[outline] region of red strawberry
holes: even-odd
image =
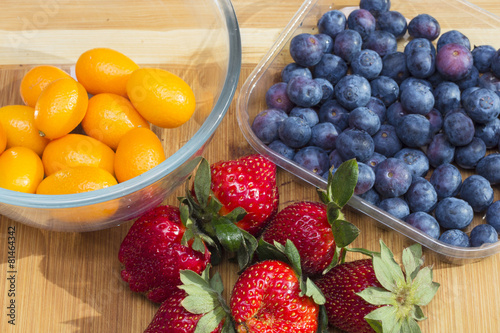
[[[369,287],[382,287],[375,275],[371,259],[363,259],[338,265],[331,270],[322,278],[316,281],[316,285],[321,289],[327,301],[325,305],[327,311],[330,324],[348,332],[375,332],[364,318],[367,314],[379,307],[368,303],[356,294]]]
[[[263,229],[275,215],[278,209],[279,198],[278,189],[276,183],[276,165],[268,159],[262,155],[254,154],[235,160],[218,162],[211,165],[211,189],[216,198],[220,201],[223,206],[218,213],[225,215],[238,207],[243,208],[248,214],[236,224],[241,228],[254,236],[260,234]]]
[[[417,244],[403,251],[404,273],[395,261],[392,253],[381,240],[381,252],[373,254],[373,259],[367,259],[344,263],[334,267],[324,276],[315,282],[326,298],[325,305],[329,323],[349,333],[386,332],[421,332],[416,321],[425,319],[420,307],[428,304],[437,291],[439,284],[432,282],[432,270],[428,267],[420,268],[423,263],[421,246]]]
[[[118,257],[124,268],[121,273],[122,279],[129,284],[130,289],[135,292],[144,292],[149,299],[155,302],[161,302],[165,299],[175,290],[180,283],[180,270],[190,269],[198,273],[202,272],[210,261],[210,254],[206,247],[204,253],[193,250],[193,241],[188,247],[180,243],[187,228],[181,223],[179,207],[164,205],[152,209],[135,221],[122,243],[120,248]]]
[[[187,311],[180,303],[186,298],[187,294],[184,290],[177,289],[163,302],[149,325],[143,333],[191,333],[195,332],[195,328],[203,314],[194,314]],[[218,327],[210,333],[221,332],[222,326],[221,322]]]
[[[292,267],[283,262],[275,260],[265,260],[252,265],[241,274],[233,288],[230,303],[231,312],[236,323],[237,332],[271,332],[275,333],[286,332],[316,332],[318,325],[318,316],[319,306],[309,296],[300,296],[300,283]]]
[[[263,240],[271,244],[275,241],[285,245],[287,239],[291,240],[296,247],[300,255],[302,264],[302,270],[305,275],[315,275],[319,274],[328,267],[334,256],[336,248],[332,230],[327,218],[327,212],[325,204],[318,202],[297,202],[282,209],[270,223],[262,235]]]

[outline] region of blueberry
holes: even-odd
[[[267,109],[260,112],[254,119],[252,126],[252,130],[254,133],[264,144],[268,144],[275,140],[279,138],[278,130],[282,121],[289,117],[283,110],[277,109]]]
[[[337,100],[342,106],[348,110],[352,110],[360,106],[366,106],[371,96],[371,89],[369,81],[365,78],[359,75],[351,74],[352,75],[347,75],[340,79],[335,88],[335,95]]]
[[[314,35],[320,42],[323,46],[323,53],[329,53],[333,52],[334,42],[332,37],[326,34],[319,33],[315,35]]]
[[[416,38],[425,38],[432,41],[436,39],[440,34],[441,28],[440,30],[440,25],[437,20],[433,17],[427,14],[421,14],[414,17],[408,24],[408,32],[411,37]]]
[[[398,197],[404,195],[410,186],[411,185],[412,177],[411,172],[406,164],[401,160],[394,158],[389,158],[379,163],[379,164],[375,171],[375,175],[376,175],[374,187],[384,198],[392,197]]]
[[[359,195],[364,193],[371,189],[373,187],[375,180],[375,174],[371,167],[363,163],[359,162],[358,162],[358,178],[357,183],[354,190],[354,194]]]
[[[427,80],[425,79],[421,79],[410,76],[411,77],[406,78],[400,85],[400,93],[401,93],[408,88],[416,89],[414,88],[422,85],[426,87],[431,91],[432,91],[433,87],[431,83]]]
[[[483,124],[475,124],[475,136],[481,139],[485,144],[487,148],[491,148],[496,147],[500,139],[500,119],[497,118],[487,123]]]
[[[456,30],[451,30],[441,34],[437,42],[437,48],[438,52],[440,50],[442,46],[452,43],[459,44],[464,46],[469,50],[471,49],[470,42],[468,38],[462,33]]]
[[[490,69],[493,74],[498,78],[500,77],[500,52],[497,50],[493,56],[491,60],[491,65]]]
[[[406,33],[408,25],[406,19],[403,14],[397,11],[388,11],[383,13],[378,17],[377,22],[377,29],[386,31],[394,35],[398,39],[402,38]]]
[[[332,54],[324,54],[319,63],[315,66],[313,70],[313,74],[315,78],[323,78],[329,81],[334,87],[338,82],[339,80],[345,76],[348,70],[348,65],[343,59],[336,55]]]
[[[402,107],[410,113],[425,115],[431,111],[434,106],[435,100],[434,96],[431,90],[427,87],[423,85],[417,84],[413,86],[413,89],[404,89],[401,93],[400,100]]]
[[[486,156],[481,159],[478,163],[476,167],[476,173],[481,176],[485,178],[493,185],[500,184],[500,154],[496,153],[491,154]]]
[[[288,113],[289,113],[294,106],[293,102],[290,101],[287,94],[287,84],[283,82],[279,82],[274,84],[270,87],[266,93],[265,98],[268,108],[273,108],[280,109]]]
[[[353,30],[358,32],[363,40],[370,34],[375,31],[376,27],[376,19],[368,10],[360,8],[361,9],[356,9],[352,11],[349,15],[347,19],[347,24],[349,29]]]
[[[303,119],[307,122],[310,127],[312,127],[318,123],[319,123],[319,117],[317,113],[314,109],[310,108],[295,107],[290,111],[289,116],[299,117]]]
[[[389,106],[394,103],[397,99],[399,95],[399,87],[396,81],[389,77],[385,76],[379,76],[370,82],[371,88],[372,96],[376,97],[383,101],[385,106]]]
[[[462,182],[462,177],[460,172],[457,167],[451,164],[447,163],[439,166],[434,170],[430,178],[430,182],[434,187],[439,199],[456,196],[459,192]]]
[[[374,51],[369,49],[365,49],[355,54],[352,59],[351,64],[352,73],[360,75],[364,77],[369,80],[372,80],[377,77],[380,73],[382,69],[382,60],[379,54]]]
[[[362,43],[362,39],[360,34],[355,30],[348,29],[341,32],[337,35],[334,42],[333,53],[338,56],[342,58],[346,63],[351,63],[353,56],[357,53],[361,51]]]
[[[334,88],[332,84],[327,80],[322,78],[315,78],[314,80],[320,84],[322,92],[322,97],[319,103],[323,103],[333,98],[334,94]]]
[[[386,113],[386,119],[389,124],[393,126],[398,126],[400,121],[405,115],[409,114],[402,106],[400,102],[396,101],[387,108]]]
[[[336,126],[339,131],[343,131],[348,125],[348,111],[335,100],[330,100],[322,104],[318,112],[320,122],[330,122]]]
[[[299,76],[293,78],[288,82],[287,87],[287,94],[290,100],[297,105],[303,107],[309,107],[317,105],[321,101],[323,92],[321,87],[319,83],[313,79]]]
[[[319,32],[323,33],[328,35],[334,39],[341,31],[345,30],[347,20],[345,16],[341,11],[337,10],[330,10],[322,15],[317,24]]]
[[[472,207],[465,201],[461,199],[453,197],[449,197],[443,199],[439,201],[437,205],[434,213],[437,220],[442,227],[448,229],[462,229],[468,226],[472,222],[474,214]]]
[[[385,122],[386,116],[386,111],[387,109],[383,101],[376,97],[372,96],[366,105],[366,107],[375,113],[379,117],[380,121],[381,124]]]
[[[302,66],[307,67],[313,66],[317,64],[321,59],[323,55],[323,50],[324,48],[322,44],[315,36],[308,33],[302,33],[293,37],[290,43],[289,51],[292,58],[296,63]]]
[[[350,128],[355,128],[366,131],[369,135],[373,135],[379,130],[381,125],[379,116],[372,111],[366,107],[358,107],[350,112],[348,120]]]
[[[379,131],[373,135],[373,140],[375,147],[375,152],[383,155],[386,157],[392,157],[398,152],[402,149],[402,144],[397,135],[396,130],[394,126],[387,124],[381,125],[381,126]]]
[[[460,107],[461,95],[461,90],[457,84],[449,81],[444,81],[436,86],[436,87],[433,91],[435,102],[434,107],[441,112],[442,115],[446,115],[449,111],[454,110]]]
[[[311,137],[311,128],[307,122],[303,119],[298,117],[288,117],[282,121],[280,125],[278,130],[279,134],[279,139],[288,146],[292,148],[300,148],[306,145],[309,141]]]
[[[425,117],[429,120],[430,126],[431,136],[433,136],[439,132],[441,130],[443,123],[444,120],[442,115],[437,109],[433,108]]]
[[[467,96],[462,102],[463,107],[466,111],[470,118],[475,122],[484,124],[497,119],[500,114],[500,97],[496,93],[491,90],[483,88],[479,88],[471,92]]]
[[[466,99],[469,94],[478,89],[483,88],[480,86],[476,86],[478,87],[471,87],[461,91],[461,100],[462,100]],[[483,76],[487,75],[488,74],[484,74]]]
[[[419,49],[409,52],[406,56],[406,63],[410,74],[417,78],[427,78],[434,74],[436,67],[436,57],[434,53],[424,49]]]
[[[416,38],[412,39],[405,45],[404,50],[404,54],[407,56],[414,52],[421,51],[426,51],[430,53],[435,55],[436,51],[435,47],[432,43],[432,42],[425,38]]]
[[[395,52],[386,55],[382,58],[383,68],[380,74],[381,75],[389,77],[396,81],[399,85],[407,78],[408,78],[410,74],[407,67],[406,62],[406,55],[402,52]]]
[[[374,17],[378,17],[383,13],[390,10],[391,5],[391,1],[389,0],[360,0],[359,4],[360,8],[367,10],[371,13],[372,13]]]
[[[484,244],[491,243],[496,243],[498,240],[498,233],[495,228],[488,224],[480,224],[473,228],[470,234],[470,241],[471,247],[479,247]]]
[[[425,79],[426,80],[430,83],[433,88],[437,87],[439,84],[445,81],[446,81],[439,72],[435,71],[434,72],[431,76],[430,76]]]
[[[339,133],[336,128],[333,124],[328,122],[319,123],[311,128],[311,138],[309,142],[310,145],[316,146],[328,151],[335,149],[337,137],[338,137]]]
[[[458,111],[454,112],[449,112],[445,117],[443,123],[443,129],[450,143],[455,146],[462,146],[466,145],[471,142],[474,136],[474,124],[472,120],[465,113]]]
[[[440,228],[439,224],[434,217],[425,212],[415,212],[405,217],[405,222],[420,230],[429,236],[433,238],[438,238],[440,234]]]
[[[414,148],[420,147],[425,145],[431,140],[430,124],[429,120],[425,116],[418,114],[408,114],[402,118],[399,124],[396,128],[396,132],[400,141],[404,144],[409,147]]]
[[[498,233],[500,230],[500,201],[494,201],[487,210],[485,218],[487,223],[495,228],[495,229]]]
[[[479,79],[479,74],[480,74],[477,68],[473,65],[472,66],[469,71],[465,77],[459,80],[455,81],[455,82],[459,87],[462,91],[468,88],[474,87],[478,85]]]
[[[376,206],[377,205],[379,204],[380,200],[380,196],[373,188],[364,193],[359,195],[359,197],[368,202]]]
[[[322,149],[318,147],[312,146],[308,146],[298,150],[294,156],[292,161],[294,161],[308,170],[320,176],[324,174],[328,170],[329,166],[328,156],[326,152]]]
[[[461,230],[457,229],[449,229],[442,233],[440,237],[439,236],[439,240],[450,245],[462,247],[470,247],[470,241],[469,237],[466,233]]]
[[[455,163],[459,166],[465,169],[474,169],[481,158],[485,157],[486,151],[486,146],[480,138],[474,137],[470,143],[464,146],[456,147],[455,152]]]
[[[288,159],[292,160],[295,154],[295,149],[290,147],[289,147],[280,140],[279,139],[272,142],[268,145],[269,148]]]
[[[484,73],[489,71],[490,69],[493,56],[496,52],[496,50],[493,46],[489,45],[482,45],[478,46],[475,46],[472,51],[473,61],[474,59],[474,65],[478,70],[479,72]]]
[[[442,133],[438,133],[432,137],[431,141],[427,147],[426,154],[429,160],[430,165],[435,168],[441,165],[453,162],[455,151],[455,146],[450,143],[446,135]]]
[[[408,190],[405,194],[405,199],[407,202],[411,212],[430,212],[434,209],[436,205],[438,200],[436,191],[429,181],[422,177],[416,177],[413,181]]]
[[[301,66],[295,63],[290,63],[285,66],[281,72],[281,78],[283,82],[288,83],[293,77],[297,76],[301,76],[309,78],[313,79],[312,78],[312,74],[309,68]]]
[[[491,90],[495,92],[496,94],[500,96],[500,79],[496,77],[493,73],[489,72],[487,72],[480,76],[478,80],[478,87],[482,88],[486,88]]]
[[[410,170],[414,179],[418,177],[424,177],[428,173],[429,169],[429,161],[425,153],[420,150],[416,149],[407,148],[403,148],[393,156],[396,158],[401,160],[408,165],[408,167]]]
[[[388,158],[380,153],[374,152],[371,157],[367,160],[366,159],[365,164],[372,168],[375,172],[375,170],[379,163]]]
[[[473,58],[469,49],[462,45],[454,43],[450,43],[442,46],[437,53],[435,64],[437,71],[446,79],[452,81],[457,81],[466,77],[473,65]]]
[[[493,201],[494,197],[494,193],[489,181],[485,178],[479,175],[471,175],[464,180],[461,187],[460,192],[460,197],[464,200],[468,202],[475,212],[481,212],[485,210],[489,207]]]
[[[378,205],[378,207],[395,217],[402,220],[406,218],[410,214],[410,210],[408,205],[406,201],[398,197],[393,198],[387,198],[381,201]]]
[[[394,35],[386,31],[377,30],[368,35],[364,41],[362,47],[364,49],[369,49],[373,50],[378,53],[380,57],[384,57],[385,55],[393,53],[397,51],[397,41]]]
[[[335,148],[329,155],[329,166],[333,168],[337,168],[342,164],[344,160],[343,159],[340,155],[338,151]]]
[[[346,160],[354,158],[359,162],[363,162],[367,160],[371,157],[374,152],[374,143],[372,137],[367,133],[363,131],[356,129],[346,129],[337,137],[336,148],[343,160]]]

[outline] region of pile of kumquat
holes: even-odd
[[[0,108],[0,187],[18,192],[42,194],[70,194],[90,191],[111,186],[133,178],[153,168],[166,159],[160,139],[150,128],[150,124],[167,129],[177,127],[188,121],[194,113],[196,104],[193,90],[183,79],[168,71],[156,68],[141,68],[132,60],[120,52],[107,48],[97,48],[84,52],[78,59],[75,66],[76,80],[60,68],[48,65],[35,66],[26,73],[20,84],[20,94],[25,105],[8,105]]]

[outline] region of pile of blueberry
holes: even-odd
[[[347,15],[337,10],[328,11],[318,20],[318,34],[301,33],[292,38],[289,49],[293,62],[285,66],[281,73],[281,81],[271,86],[266,93],[267,109],[256,115],[251,127],[258,138],[272,149],[324,178],[345,160],[356,158],[359,166],[359,178],[355,194],[419,229],[430,236],[453,245],[467,247],[496,242],[500,231],[500,201],[494,201],[493,186],[500,183],[500,156],[498,149],[500,134],[500,51],[489,45],[471,46],[469,39],[456,29],[442,33],[438,20],[427,14],[421,14],[408,21],[400,12],[390,10],[390,0],[361,0],[358,8]],[[487,223],[475,226],[468,236],[464,231],[471,223],[475,213],[483,214]],[[409,39],[402,52],[397,50],[398,40],[407,35]],[[475,169],[475,174],[463,180],[460,169]]]

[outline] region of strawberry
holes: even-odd
[[[194,333],[197,325],[203,314],[194,314],[187,311],[180,303],[186,298],[187,294],[184,290],[178,289],[172,292],[163,302],[157,311],[154,317],[144,333]],[[210,333],[216,333],[221,332],[222,323],[220,323],[218,327]]]
[[[421,258],[422,250],[419,244],[413,245],[403,251],[404,274],[399,265],[395,261],[392,253],[381,240],[381,253],[373,253],[373,259],[364,259],[340,264],[336,266],[325,275],[314,281],[326,298],[325,305],[329,323],[349,333],[388,332],[421,332],[416,321],[425,319],[420,307],[428,304],[439,288],[439,284],[432,281],[432,270],[428,267],[421,268],[423,262]]]
[[[312,202],[308,201],[300,202],[289,205],[279,212],[264,231],[261,237],[263,241],[272,245],[277,242],[283,245],[289,240],[294,244],[300,256],[303,275],[310,276],[318,275],[335,265],[340,255],[340,250],[352,242],[359,235],[359,230],[349,222],[343,220],[342,208],[352,196],[357,182],[358,170],[357,162],[351,159],[339,166],[335,174],[329,176],[326,190],[318,190],[320,198],[323,202]]]
[[[190,269],[198,273],[203,271],[210,260],[210,253],[203,242],[196,238],[187,242],[185,236],[186,230],[192,230],[185,226],[181,220],[180,208],[172,206],[164,205],[152,209],[136,220],[121,244],[118,256],[119,260],[124,266],[121,275],[123,280],[128,283],[131,291],[144,293],[151,301],[160,303],[164,300],[175,290],[180,283],[180,270]]]
[[[329,321],[332,325],[348,332],[373,332],[372,328],[364,318],[367,314],[379,307],[368,303],[356,294],[369,287],[382,287],[376,278],[371,259],[363,259],[345,263],[336,266],[331,270],[321,279],[316,281],[317,286],[322,290],[327,300],[325,307],[329,316]]]
[[[299,252],[302,262],[302,269],[304,274],[312,276],[319,274],[329,266],[334,256],[336,248],[331,226],[327,219],[327,210],[325,204],[318,202],[308,202],[304,201],[291,204],[281,210],[268,226],[262,235],[262,239],[267,242],[272,244],[276,241],[284,245],[287,239],[291,240]]]
[[[318,325],[318,318],[319,306],[314,301],[312,297],[301,295],[300,282],[293,268],[286,263],[276,260],[264,260],[250,266],[240,275],[233,288],[230,303],[231,312],[236,324],[237,332],[271,332],[275,333],[284,332],[316,332]]]
[[[181,284],[169,296],[161,305],[145,332],[146,333],[192,333],[196,332],[205,333],[234,333],[234,328],[233,321],[230,315],[230,311],[222,295],[224,287],[219,273],[215,273],[212,278],[208,277],[211,266],[207,264],[207,267],[200,275],[191,270],[181,270],[180,277]]]
[[[243,208],[247,214],[241,220],[236,223],[237,226],[255,236],[260,234],[263,229],[278,211],[279,195],[276,183],[276,165],[264,156],[258,154],[254,154],[234,160],[217,162],[211,165],[211,189],[215,197],[219,200],[222,205],[219,211],[220,215],[225,215],[237,208]]]

